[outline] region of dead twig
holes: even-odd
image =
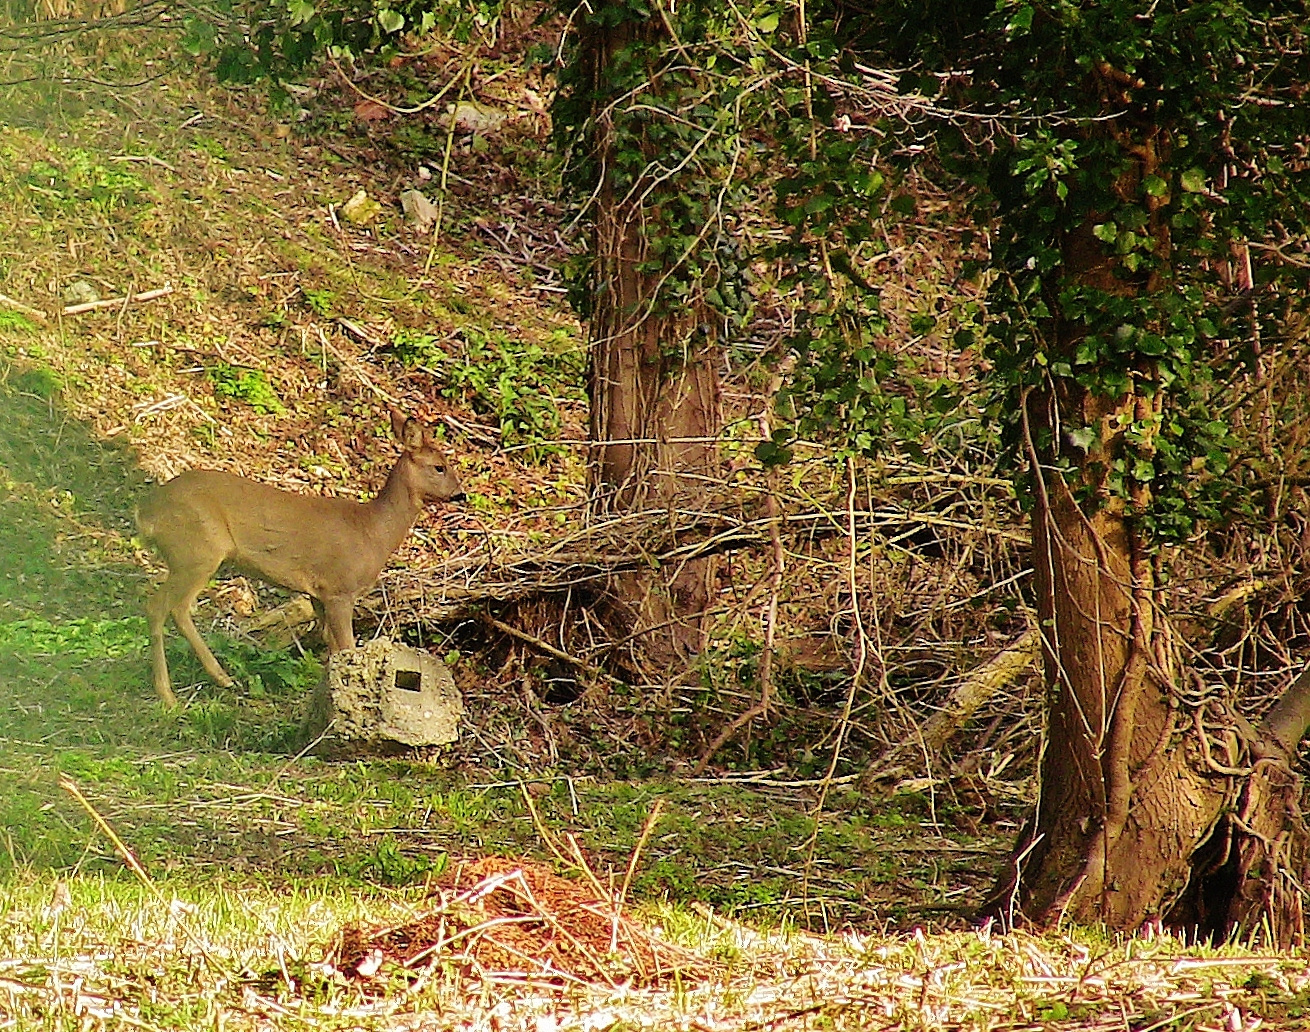
[[[0,304],[22,314],[27,315],[43,323],[48,322],[48,315],[44,311],[25,304],[0,292]]]
[[[82,314],[91,311],[122,306],[136,302],[142,302],[156,299],[173,293],[174,289],[170,284],[164,287],[118,297],[105,299],[66,306],[61,310],[61,314],[67,316]]]
[[[516,639],[591,676],[599,678],[609,678],[603,670],[552,645],[538,637],[497,619],[489,614],[483,613],[480,618],[491,627]]]
[[[614,919],[611,952],[617,951],[617,942],[619,915],[626,900],[628,891],[641,854],[662,812],[663,799],[656,799],[647,816],[637,841],[630,856],[625,875],[615,902]]]
[[[780,508],[773,482],[775,474],[770,471],[770,489],[766,497],[766,509],[771,550],[771,560],[769,578],[769,600],[766,608],[764,639],[759,668],[760,694],[759,702],[744,712],[725,727],[705,751],[692,772],[693,777],[700,776],[719,749],[740,729],[758,717],[767,719],[772,707],[773,680],[772,673],[775,654],[779,601],[785,570],[786,555],[779,524]]]
[[[110,160],[119,162],[132,163],[143,163],[162,168],[178,176],[178,170],[162,159],[149,155],[111,155]]]

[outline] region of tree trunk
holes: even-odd
[[[1171,696],[1174,663],[1167,620],[1157,605],[1155,576],[1130,520],[1109,503],[1093,514],[1083,512],[1060,473],[1042,470],[1034,514],[1034,577],[1046,672],[1048,727],[1041,767],[1041,796],[1035,824],[1017,856],[1017,909],[1040,925],[1066,917],[1082,923],[1104,923],[1115,929],[1133,929],[1160,915],[1188,882],[1192,852],[1211,829],[1232,792],[1224,779],[1203,774],[1187,738]]]
[[[674,311],[665,294],[670,268],[651,262],[650,241],[661,233],[660,198],[678,186],[676,178],[657,184],[648,174],[636,183],[616,183],[614,155],[620,131],[630,139],[636,123],[626,113],[627,101],[598,88],[595,117],[597,161],[605,171],[596,197],[594,246],[596,290],[590,328],[590,393],[592,454],[589,472],[590,518],[599,519],[655,508],[666,511],[676,527],[690,529],[720,471],[716,438],[722,426],[714,322],[702,304],[690,303]],[[671,568],[628,573],[617,577],[609,592],[614,623],[636,647],[630,658],[638,668],[676,676],[702,647],[705,613],[712,598],[716,562],[706,557]],[[639,39],[651,40],[665,31],[659,21],[592,27],[589,41],[598,84],[617,53]],[[658,84],[658,70],[651,69],[651,82]]]
[[[1046,676],[1047,734],[1040,769],[1040,802],[988,909],[1006,920],[1048,925],[1066,919],[1130,932],[1155,919],[1191,935],[1220,937],[1262,925],[1285,941],[1301,932],[1300,895],[1287,889],[1304,876],[1306,833],[1299,815],[1300,780],[1287,765],[1310,712],[1291,692],[1262,735],[1223,710],[1188,711],[1174,692],[1177,664],[1156,564],[1133,514],[1147,511],[1150,486],[1135,479],[1126,499],[1109,489],[1108,477],[1124,451],[1124,428],[1158,425],[1164,391],[1150,364],[1142,364],[1129,392],[1116,398],[1093,394],[1071,376],[1053,377],[1024,397],[1025,432],[1035,492],[1033,515],[1034,581]],[[1121,275],[1094,238],[1095,211],[1062,244],[1067,280],[1114,295],[1168,289],[1159,269],[1143,282]],[[1048,326],[1053,352],[1072,364],[1085,327],[1051,305],[1054,315]],[[1229,747],[1223,763],[1214,760],[1205,719],[1223,721]],[[1154,141],[1130,151],[1141,160],[1137,176],[1157,173]],[[1099,431],[1085,451],[1071,443],[1065,428],[1094,427]],[[1168,228],[1153,221],[1158,254],[1168,257]],[[1127,196],[1136,188],[1130,180],[1119,185]]]

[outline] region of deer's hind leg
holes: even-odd
[[[165,583],[149,596],[146,604],[154,687],[165,709],[174,709],[178,703],[176,696],[172,690],[165,652],[164,643],[165,624],[169,608]]]
[[[170,565],[170,574],[147,603],[155,688],[166,707],[175,706],[177,700],[172,690],[164,650],[164,624],[169,614],[207,673],[219,686],[230,689],[235,683],[219,663],[195,626],[190,611],[198,595],[218,567],[218,563],[189,561]]]

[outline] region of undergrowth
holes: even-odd
[[[431,371],[442,384],[441,394],[495,420],[504,444],[520,453],[526,462],[539,463],[545,456],[561,454],[561,449],[552,443],[562,428],[561,402],[579,404],[584,400],[582,386],[586,356],[574,337],[565,330],[557,330],[538,343],[512,341],[501,331],[485,332],[472,325],[466,326],[453,347],[433,335],[401,329],[394,335],[393,346],[397,358],[405,365]]]

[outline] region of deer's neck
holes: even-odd
[[[407,464],[408,458],[403,456],[392,469],[383,488],[375,498],[367,503],[374,526],[377,540],[393,551],[403,542],[422,508],[422,500],[413,490],[409,482]]]

